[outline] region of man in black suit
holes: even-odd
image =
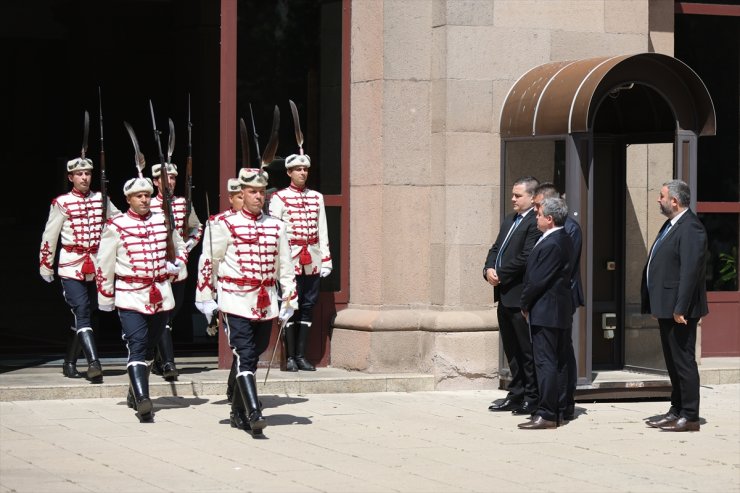
[[[672,180],[663,184],[660,193],[659,202],[661,213],[668,217],[651,249],[642,277],[642,313],[649,313],[658,320],[663,352],[672,386],[670,411],[661,417],[646,421],[649,426],[669,431],[700,431],[699,410],[700,386],[698,369],[695,357],[696,332],[699,319],[708,313],[705,283],[705,270],[707,246],[706,230],[701,222],[690,209],[690,189],[684,181]]]
[[[524,177],[515,181],[512,190],[512,202],[514,213],[505,218],[495,242],[488,253],[483,272],[485,280],[494,287],[494,301],[498,302],[497,311],[501,339],[511,375],[507,397],[502,401],[496,402],[488,408],[492,411],[511,411],[515,414],[531,414],[536,407],[539,398],[529,328],[520,311],[520,299],[523,278],[528,256],[541,234],[536,225],[535,213],[533,211],[533,193],[539,182],[534,177]]]
[[[560,390],[560,417],[566,421],[573,420],[575,416],[575,393],[577,385],[577,363],[573,343],[572,330],[565,330],[565,338],[566,364],[564,368],[565,375],[561,377],[564,385]],[[570,238],[573,246],[573,256],[571,260],[572,271],[570,284],[573,315],[579,306],[584,306],[584,300],[580,276],[580,261],[582,242],[582,235],[580,226],[569,214],[566,219],[563,228]],[[534,207],[537,212],[544,198],[560,198],[561,196],[554,184],[547,182],[543,182],[536,189],[534,193]]]
[[[559,198],[546,198],[542,202],[537,213],[537,228],[544,233],[533,249],[527,261],[520,303],[522,315],[530,323],[535,367],[540,398],[538,406],[531,420],[517,425],[522,429],[550,429],[558,426],[561,383],[567,358],[565,331],[571,330],[572,323],[571,288],[573,248],[571,240],[563,228],[568,212],[565,201]]]

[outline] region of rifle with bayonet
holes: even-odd
[[[160,133],[157,128],[152,102],[149,100],[150,111],[154,135],[161,164],[160,187],[162,194],[162,208],[164,215],[166,231],[166,259],[171,262],[175,262],[176,258],[176,254],[172,235],[175,227],[175,223],[171,200],[171,193],[167,170],[168,164],[163,153],[160,138]],[[174,144],[174,136],[172,132],[173,128],[171,127],[170,141]]]
[[[183,240],[186,240],[188,235],[188,224],[192,209],[192,192],[193,188],[192,179],[192,127],[191,116],[190,95],[188,95],[188,109],[187,124],[188,136],[185,181],[185,192],[184,196],[185,200],[185,213],[181,235]]]
[[[104,224],[106,222],[107,214],[108,197],[107,194],[107,182],[106,169],[104,145],[103,122],[102,99],[101,90],[98,86],[99,98],[99,115],[100,137],[100,189],[102,205],[102,220]]]

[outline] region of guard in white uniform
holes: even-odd
[[[101,310],[110,311],[117,308],[122,327],[122,336],[128,350],[127,370],[131,384],[127,403],[136,410],[141,421],[150,421],[153,416],[153,406],[148,393],[149,361],[153,360],[156,344],[165,328],[168,312],[175,306],[170,282],[177,278],[186,263],[188,253],[177,230],[172,231],[172,239],[177,257],[173,262],[167,261],[167,231],[163,214],[151,214],[150,203],[153,187],[151,181],[140,176],[125,182],[124,191],[129,207],[127,212],[108,221],[100,243],[97,276],[99,305]]]
[[[271,215],[283,221],[286,225],[289,243],[291,248],[291,259],[296,278],[299,309],[285,327],[286,363],[286,371],[315,371],[315,367],[306,358],[307,341],[313,318],[313,309],[319,295],[319,278],[328,276],[332,270],[332,261],[330,253],[323,194],[305,187],[311,162],[310,157],[302,152],[301,148],[301,153],[288,156],[285,161],[287,173],[291,180],[290,186],[273,194],[270,201],[269,210]]]
[[[177,381],[178,373],[174,359],[174,350],[171,331],[173,327],[173,321],[183,303],[187,274],[187,269],[183,269],[180,276],[173,282],[172,287],[176,307],[170,311],[166,328],[158,345],[152,372],[162,376],[168,381]],[[187,218],[187,234],[182,238],[189,253],[200,241],[202,226],[193,208]],[[175,229],[179,232],[183,233],[186,217],[187,209],[186,198],[173,196],[171,198],[171,206],[175,221]],[[156,213],[162,213],[162,201],[161,164],[153,164],[152,169],[152,179],[158,193],[151,200],[151,212]],[[167,173],[170,190],[174,190],[178,173],[177,166],[172,163],[167,163]]]
[[[97,300],[94,275],[103,222],[103,200],[100,192],[94,192],[90,190],[93,164],[88,158],[76,158],[67,163],[68,180],[74,185],[71,191],[56,198],[52,201],[40,248],[40,276],[48,282],[54,282],[54,263],[59,239],[61,234],[61,246],[57,271],[62,283],[63,295],[74,317],[74,321],[63,364],[63,374],[71,379],[83,376],[77,371],[76,362],[81,346],[88,363],[87,378],[96,384],[102,382],[103,376],[93,332],[92,312],[97,306]],[[108,218],[121,213],[109,198],[106,202]]]
[[[244,206],[242,210],[210,220],[199,263],[196,296],[196,306],[209,320],[217,306],[223,316],[223,324],[229,344],[237,360],[236,386],[232,400],[231,423],[233,427],[251,430],[253,436],[260,436],[267,423],[262,415],[257,394],[255,377],[259,356],[268,347],[273,318],[279,317],[283,323],[289,319],[297,306],[294,277],[284,223],[262,212],[267,176],[261,169],[245,169],[240,170],[239,179],[243,187]],[[282,299],[278,298],[277,283],[281,286]],[[217,265],[217,276],[213,275],[213,265]]]

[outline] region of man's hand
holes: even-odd
[[[99,304],[98,307],[99,310],[105,312],[110,312],[114,311],[115,307],[115,305],[113,304]]]
[[[491,285],[495,286],[499,285],[500,282],[497,274],[495,269],[489,267],[486,271],[486,279]]]
[[[41,276],[43,280],[44,280],[48,283],[52,283],[54,280],[54,275],[52,274],[46,275],[42,274]]]
[[[185,248],[189,253],[195,245],[195,240],[191,238],[184,244]]]
[[[166,263],[166,268],[167,274],[172,275],[179,275],[180,269],[182,262],[178,259],[173,262],[175,263],[173,263],[168,261]]]
[[[321,267],[320,273],[320,277],[323,278],[327,277],[330,273],[331,273],[332,269],[328,267]]]
[[[684,316],[685,315],[673,313],[673,318],[676,323],[687,325],[687,321]]]
[[[283,303],[280,310],[279,314],[280,324],[285,325],[290,319],[294,313],[294,309],[286,304],[288,303]]]
[[[214,311],[218,310],[218,304],[213,300],[208,300],[204,301],[196,301],[195,305],[198,310],[199,311],[204,314],[207,320],[208,324],[210,324],[213,316]]]

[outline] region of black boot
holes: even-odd
[[[99,359],[92,329],[87,330],[79,330],[77,333],[80,343],[88,363],[87,375],[85,377],[93,383],[103,383],[103,374],[101,365]]]
[[[258,436],[263,434],[262,429],[267,426],[267,422],[261,414],[260,406],[256,388],[256,384],[254,375],[250,373],[236,375],[236,382],[239,389],[238,394],[242,398],[243,404],[247,411],[248,420],[249,426],[252,432],[253,436]]]
[[[239,386],[235,384],[236,372],[234,371],[234,379],[232,383],[233,387],[231,389],[232,393],[230,403],[231,401],[230,424],[232,428],[249,431],[251,429],[244,405],[244,400]],[[232,369],[235,370],[235,366],[232,366]]]
[[[127,398],[127,404],[136,410],[140,421],[151,421],[153,417],[153,404],[149,396],[149,387],[148,383],[149,373],[149,367],[145,364],[129,365],[127,369],[130,381],[129,395]]]
[[[299,369],[295,358],[296,354],[296,327],[294,322],[288,322],[284,328],[285,334],[286,362],[286,366],[285,371],[292,372],[297,372]]]
[[[228,403],[232,403],[235,389],[235,380],[237,372],[236,361],[236,357],[234,357],[232,361],[231,369],[227,380],[227,384],[226,395]]]
[[[177,381],[178,373],[174,360],[174,350],[170,325],[166,326],[158,343],[158,354],[161,365],[161,374],[166,381]]]
[[[79,341],[76,331],[74,331],[68,341],[67,348],[63,364],[63,376],[70,378],[82,378],[82,374],[79,373],[76,367],[76,363],[81,349]]]
[[[316,369],[305,357],[305,353],[309,332],[311,328],[311,324],[308,322],[299,322],[297,341],[296,358],[296,362],[299,369],[305,371],[315,371]]]

